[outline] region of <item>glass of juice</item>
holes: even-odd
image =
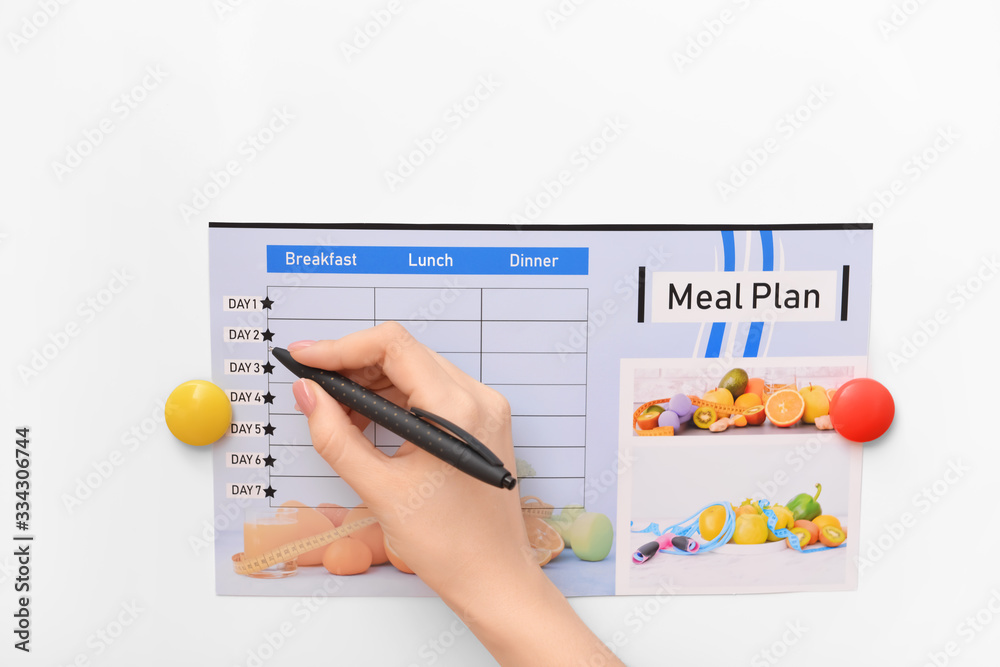
[[[795,368],[771,368],[766,371],[763,378],[765,383],[763,401],[766,404],[768,397],[779,391],[787,389],[797,391],[797,380]]]
[[[297,539],[296,534],[298,509],[294,508],[264,508],[262,509],[247,509],[245,513],[244,532],[244,550],[245,558],[253,558]],[[264,570],[246,576],[268,579],[282,578],[295,575],[297,571],[297,561],[293,558],[292,560],[278,563]]]

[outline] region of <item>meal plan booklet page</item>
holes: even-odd
[[[306,418],[295,410],[291,386],[296,378],[270,352],[300,339],[334,339],[392,320],[469,375],[500,392],[510,401],[518,493],[533,557],[565,596],[754,593],[856,589],[862,449],[830,429],[830,400],[853,378],[866,377],[872,276],[872,226],[848,225],[511,225],[210,223],[210,307],[213,381],[225,390],[233,404],[230,432],[214,445],[216,592],[226,595],[434,596],[434,592],[384,548],[380,530],[357,495],[312,448]],[[373,554],[373,564],[358,575],[332,574],[326,550],[339,539],[362,540]],[[370,424],[364,434],[382,452],[392,455],[403,439]],[[433,484],[417,485],[410,491],[409,509],[417,514]],[[332,571],[350,572],[353,565],[334,561]]]

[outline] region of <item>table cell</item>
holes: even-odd
[[[294,409],[295,399],[291,389],[292,381],[280,381],[271,380],[268,385],[268,389],[273,397],[270,407],[270,412],[272,415],[276,413],[281,414],[291,414],[295,415],[300,414]]]
[[[522,496],[531,495],[537,497],[546,503],[553,505],[557,510],[570,505],[584,505],[584,478],[562,478],[558,479],[533,477],[527,477],[518,480],[518,493]]]
[[[569,354],[565,355],[528,353],[483,353],[482,358],[482,381],[489,384],[586,384],[587,359],[585,354]]]
[[[478,381],[482,381],[480,363],[481,365],[481,355],[475,352],[470,353],[446,352],[440,354],[462,371]]]
[[[277,507],[286,502],[292,500],[298,501],[310,507],[316,507],[322,503],[331,503],[350,508],[363,504],[356,492],[341,477],[292,477],[288,478],[272,476],[271,485],[276,491],[275,497],[269,500],[272,507]]]
[[[279,320],[271,319],[268,324],[268,328],[274,335],[270,345],[277,347],[284,347],[293,342],[301,340],[330,340],[340,338],[349,334],[373,327],[373,320]]]
[[[574,385],[547,386],[542,385],[502,385],[493,387],[507,398],[513,415],[572,416],[584,416],[586,412],[586,386]]]
[[[536,473],[531,477],[585,477],[585,447],[557,447],[553,448],[533,447],[515,447],[515,456],[530,464]]]
[[[483,289],[482,302],[482,320],[539,321],[560,320],[587,321],[588,290],[584,288],[537,289],[507,288]]]
[[[399,323],[411,333],[419,341],[428,347],[440,353],[449,352],[480,352],[481,323],[477,321],[400,321]]]
[[[299,413],[289,414],[272,414],[270,416],[270,424],[275,427],[274,434],[270,436],[270,442],[272,446],[290,445],[295,446],[312,446],[312,441],[307,420],[305,416]],[[363,432],[364,436],[371,440],[375,433],[373,424],[369,424]]]
[[[267,294],[274,302],[270,310],[270,317],[275,318],[307,318],[358,319],[371,320],[375,319],[374,288],[367,287],[283,286],[270,286]]]
[[[336,472],[328,464],[316,451],[313,447],[276,445],[272,444],[269,451],[272,457],[276,459],[274,465],[270,470],[271,476],[282,475],[297,475],[312,476],[319,475],[336,476]]]
[[[526,415],[512,417],[512,435],[514,444],[519,447],[576,447],[585,445],[586,439],[586,418],[582,416],[577,417],[565,416],[530,416]]]
[[[296,476],[309,477],[316,476],[339,477],[337,473],[313,447],[276,445],[272,444],[269,449],[271,456],[276,459],[274,466],[270,468],[270,475],[275,476]],[[385,454],[390,456],[395,453],[400,443],[393,445],[384,445],[380,443],[377,448]]]
[[[579,350],[582,354],[586,349],[586,324],[581,322],[491,322],[483,321],[482,326],[482,352],[537,352],[570,354],[567,350]]]
[[[472,320],[479,321],[481,317],[481,289],[443,287],[439,288],[375,288],[375,305],[376,318],[382,320],[422,320],[426,321],[455,320]]]
[[[311,446],[312,444],[307,420],[302,414],[270,414],[270,424],[276,429],[270,437],[270,444],[275,445],[296,445]]]

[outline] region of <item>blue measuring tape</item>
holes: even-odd
[[[726,515],[722,530],[715,538],[699,545],[698,549],[693,551],[671,548],[661,548],[657,551],[673,554],[689,556],[711,551],[729,542],[734,533],[736,517],[731,505],[727,503],[715,503],[705,506],[683,521],[663,529],[656,523],[650,523],[647,527],[640,530],[631,530],[632,533],[650,533],[658,537],[667,533],[693,539],[698,532],[698,521],[702,512],[717,505],[724,507]],[[768,528],[773,534],[780,538],[788,538],[788,544],[799,553],[811,553],[842,548],[844,544],[834,547],[821,546],[804,549],[800,546],[798,536],[785,528],[777,529],[777,516],[770,508],[770,501],[762,498],[757,503],[766,519]],[[634,557],[635,562],[644,562],[648,557],[640,558],[638,551]],[[630,520],[630,529],[633,524]]]

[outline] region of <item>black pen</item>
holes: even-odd
[[[488,484],[501,488],[512,489],[516,486],[516,480],[494,453],[463,429],[426,411],[414,408],[412,412],[406,410],[355,382],[336,372],[310,367],[295,361],[285,348],[271,348],[272,356],[298,377],[312,380],[318,384],[337,401],[465,473]],[[430,422],[434,422],[448,429],[450,433]]]

